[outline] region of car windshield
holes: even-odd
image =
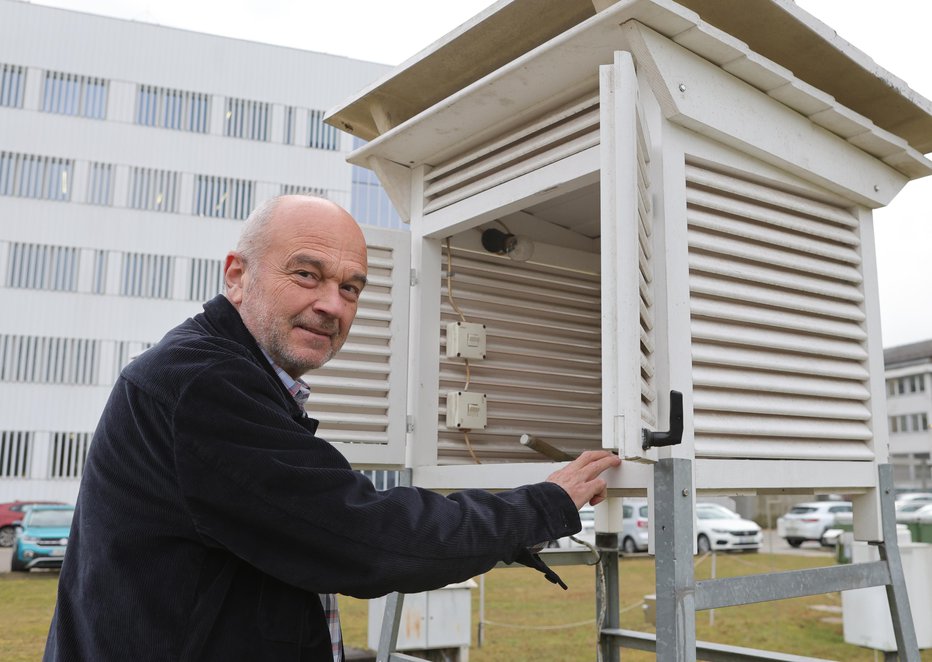
[[[928,505],[928,503],[923,501],[917,502],[910,502],[902,505],[897,509],[901,512],[913,512],[921,509]]]
[[[31,512],[28,518],[28,526],[37,527],[70,527],[74,511],[71,509],[56,509],[54,510],[35,510]]]
[[[717,506],[702,506],[697,508],[697,517],[700,519],[740,519],[739,515],[723,507]]]
[[[815,507],[797,506],[789,510],[790,514],[806,514],[816,512],[817,509]]]

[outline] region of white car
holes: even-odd
[[[852,503],[845,501],[817,501],[797,504],[787,513],[778,520],[778,530],[782,536],[791,547],[798,547],[807,540],[816,541],[823,545],[830,545],[824,537],[825,532],[835,527],[836,515],[852,512]]]
[[[914,511],[925,504],[932,503],[932,494],[928,493],[907,493],[897,496],[895,503],[895,509],[898,514],[906,508],[906,512]]]
[[[896,512],[896,519],[897,523],[913,523],[932,519],[932,503],[919,501],[915,501],[905,505]]]
[[[758,551],[762,541],[762,532],[760,526],[754,522],[743,518],[738,514],[719,504],[698,502],[695,507],[697,520],[697,549],[700,554],[722,550],[739,550]]]
[[[648,505],[646,501],[625,500],[623,504],[623,524],[619,544],[621,551],[626,554],[647,551],[649,538]]]

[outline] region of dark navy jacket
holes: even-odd
[[[581,526],[573,502],[559,486],[545,482],[494,494],[473,490],[445,496],[410,487],[379,492],[328,443],[315,435],[317,422],[307,417],[285,389],[233,307],[222,295],[204,305],[204,312],[184,322],[128,366],[115,385],[89,450],[45,656],[47,661],[233,661],[329,660],[330,641],[318,594],[332,592],[367,598],[394,591],[415,592],[433,589],[483,573],[500,561],[514,562],[527,546],[577,532]]]

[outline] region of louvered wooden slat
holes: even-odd
[[[689,252],[695,446],[696,457],[817,457],[823,459],[871,459],[872,425],[863,302],[858,220],[847,210],[733,173],[717,172],[694,163],[687,165],[687,212]]]

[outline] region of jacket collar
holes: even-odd
[[[302,417],[306,416],[305,410],[294,399],[276,373],[272,364],[268,359],[244,323],[238,311],[226,297],[221,294],[208,301],[203,305],[204,313],[198,316],[213,334],[233,341],[245,347],[250,353],[254,361],[273,378],[275,382],[287,396],[288,401],[293,409]]]

